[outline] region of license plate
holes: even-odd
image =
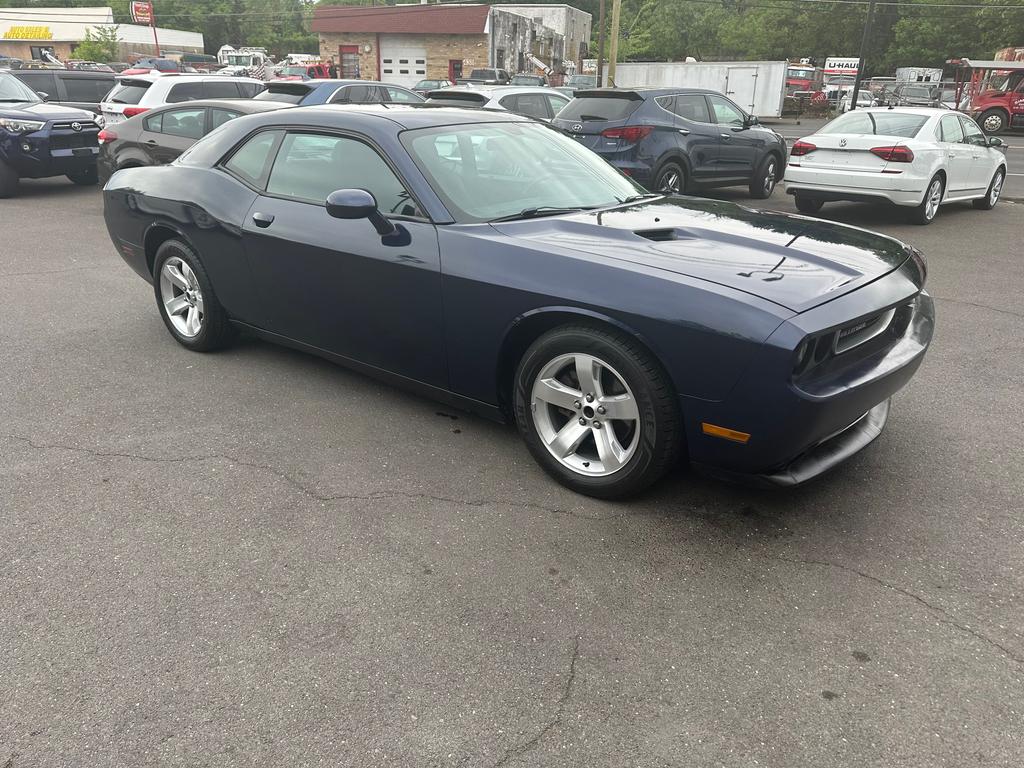
[[[87,147],[83,148],[76,148],[72,149],[72,154],[75,156],[87,156],[93,154],[92,148]]]

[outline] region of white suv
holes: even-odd
[[[114,86],[100,104],[100,110],[108,125],[117,123],[153,108],[168,104],[201,99],[250,99],[265,88],[265,82],[252,78],[215,75],[140,74],[121,77],[117,79]]]

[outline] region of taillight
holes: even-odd
[[[790,151],[790,156],[804,156],[817,149],[816,145],[802,140],[799,140],[795,142]]]
[[[97,137],[99,144],[104,144],[108,142],[113,141],[117,139],[117,134],[110,130],[104,129],[100,131]]]
[[[149,108],[145,107],[135,106],[129,106],[124,108],[123,113],[126,118],[129,118],[148,111]]]
[[[910,148],[900,145],[895,146],[888,146],[872,148],[870,152],[875,155],[888,162],[911,163],[914,159],[914,154]]]
[[[654,126],[644,125],[631,126],[607,129],[601,132],[602,136],[608,138],[616,138],[621,139],[629,143],[634,143],[640,141],[652,132]]]

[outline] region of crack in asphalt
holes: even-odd
[[[760,556],[765,559],[801,565],[811,565],[825,567],[843,571],[873,582],[882,587],[908,597],[923,606],[930,611],[943,617],[940,622],[972,636],[997,650],[1016,663],[1024,663],[1024,659],[1013,651],[995,640],[967,625],[959,623],[946,609],[930,602],[919,595],[904,588],[886,581],[873,575],[845,565],[828,561],[793,558],[774,555]]]
[[[557,704],[556,711],[551,719],[546,722],[534,735],[520,745],[509,748],[499,760],[494,764],[493,768],[499,768],[507,764],[511,760],[521,756],[538,745],[543,738],[554,728],[561,723],[566,705],[570,697],[576,677],[576,666],[579,656],[579,637],[576,635],[572,655],[570,661],[567,679],[561,695]]]
[[[383,501],[393,499],[419,499],[478,508],[494,505],[501,505],[590,520],[614,519],[626,514],[600,515],[587,515],[568,509],[546,506],[535,502],[491,499],[461,499],[422,492],[415,492],[391,490],[366,493],[347,493],[323,494],[313,489],[292,475],[271,465],[247,460],[225,454],[204,454],[195,456],[161,457],[114,451],[106,451],[55,443],[38,443],[22,435],[4,434],[3,438],[24,443],[37,450],[62,450],[100,458],[124,459],[155,463],[200,463],[210,461],[223,461],[236,465],[267,472],[284,481],[296,490],[311,499],[323,503],[342,501]]]
[[[995,312],[1008,315],[1019,318],[1024,318],[1024,313],[1019,312],[1012,310],[996,307],[990,305],[953,298],[940,296],[933,296],[933,298],[939,300],[977,308],[986,309]]]

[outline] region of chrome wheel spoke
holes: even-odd
[[[535,397],[554,406],[570,410],[577,409],[583,393],[564,384],[554,378],[546,378],[538,381],[534,391]]]
[[[603,470],[607,472],[612,472],[620,468],[625,463],[626,452],[619,442],[613,430],[609,427],[593,430],[596,446]]]
[[[180,294],[165,303],[165,307],[168,315],[173,316],[180,314],[190,307],[189,303],[184,294]]]
[[[163,268],[172,283],[182,291],[190,290],[192,286],[181,270],[177,267],[169,263]]]
[[[582,425],[574,418],[567,422],[555,436],[554,440],[548,444],[548,447],[557,458],[564,458],[575,452],[587,435],[591,433],[589,426]]]
[[[190,306],[186,315],[185,328],[187,335],[194,335],[199,332],[200,322],[200,318],[198,310],[194,306]]]
[[[591,394],[597,397],[601,394],[600,385],[600,364],[594,357],[587,355],[575,355],[575,368],[580,388],[584,395]]]
[[[599,399],[599,405],[604,409],[603,414],[604,419],[624,420],[635,421],[639,419],[639,414],[636,403],[632,396],[627,394],[612,396],[606,396]]]

